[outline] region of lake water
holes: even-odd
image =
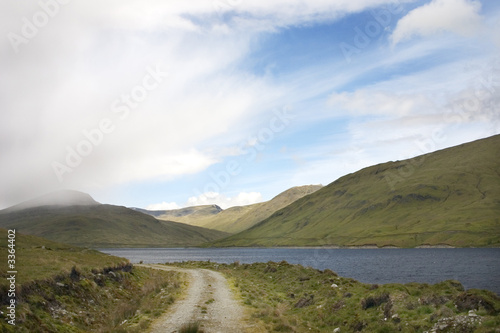
[[[398,283],[419,282],[432,284],[445,280],[452,279],[460,281],[466,289],[475,288],[491,290],[500,295],[500,249],[363,249],[335,249],[319,248],[315,249],[293,248],[212,248],[208,249],[192,248],[182,249],[176,248],[146,249],[100,249],[100,251],[129,259],[133,264],[142,261],[146,263],[159,263],[189,261],[210,261],[222,263],[232,263],[236,261],[243,263],[278,261],[284,260],[291,263],[314,267],[322,270],[328,268],[342,276],[352,278],[365,283]]]

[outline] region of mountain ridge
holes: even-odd
[[[159,221],[153,217],[122,206],[101,204],[97,205],[86,205],[52,206],[48,205],[12,210],[8,209],[0,211],[0,228],[14,228],[22,233],[46,238],[50,240],[80,246],[97,248],[114,247],[179,247],[194,246],[229,235],[226,233],[169,221]]]
[[[323,185],[304,185],[302,186],[295,186],[280,193],[268,201],[244,206],[236,206],[223,210],[216,205],[210,205],[187,207],[179,210],[163,211],[150,211],[148,214],[152,215],[162,220],[174,221],[230,233],[235,233],[240,232],[250,227],[268,217],[273,213],[305,195],[312,193],[321,188]]]
[[[170,210],[150,210],[138,208],[130,208],[139,212],[160,218],[163,220],[169,220],[190,215],[213,215],[217,214],[223,210],[220,206],[213,204],[215,205],[208,205],[190,206],[182,208]]]
[[[422,155],[408,160],[382,163],[345,175],[314,193],[304,197],[243,232],[215,242],[212,246],[383,246],[414,247],[423,245],[478,246],[500,246],[500,134],[492,137]]]

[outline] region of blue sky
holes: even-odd
[[[48,0],[26,4],[7,0],[0,5],[3,38],[0,49],[0,208],[58,189],[74,189],[89,193],[99,202],[154,209],[168,209],[215,202],[224,208],[267,200],[292,186],[330,183],[343,175],[377,163],[403,159],[500,133],[500,70],[499,45],[500,2],[489,0],[409,0],[265,1],[225,0],[203,1],[111,1],[107,2]]]

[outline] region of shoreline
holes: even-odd
[[[145,249],[221,249],[351,249],[355,250],[360,249],[373,249],[377,250],[382,249],[500,249],[500,247],[457,247],[443,244],[441,245],[421,245],[414,247],[408,247],[386,246],[379,247],[374,245],[348,246],[337,246],[333,245],[317,246],[272,246],[268,247],[260,246],[235,246],[213,247],[192,246],[188,247],[106,247],[90,248],[88,249],[96,250],[100,252],[103,250],[122,250]]]

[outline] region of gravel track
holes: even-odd
[[[186,269],[162,265],[140,265],[146,267],[163,270],[173,270],[187,274],[188,278],[188,288],[183,298],[176,301],[170,310],[159,318],[151,326],[150,333],[165,333],[178,332],[181,327],[186,323],[198,321],[205,333],[218,332],[222,333],[249,332],[257,332],[262,331],[250,326],[246,320],[244,308],[235,300],[226,280],[222,274],[214,271],[203,269]]]

